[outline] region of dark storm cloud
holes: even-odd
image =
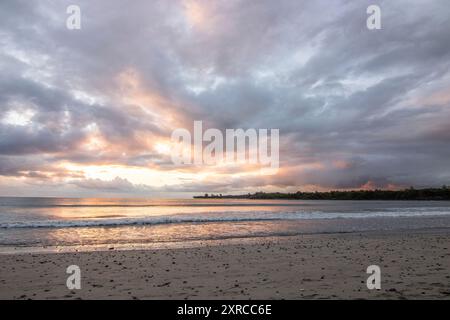
[[[29,161],[34,155],[46,155],[45,169],[51,171],[51,164],[66,160],[76,163],[102,163],[173,169],[167,159],[148,150],[150,144],[160,138],[169,138],[174,123],[188,125],[194,120],[203,120],[206,126],[220,128],[279,128],[281,136],[281,169],[279,175],[254,178],[233,178],[225,184],[221,181],[211,181],[209,187],[217,191],[269,186],[301,188],[304,184],[327,188],[353,188],[363,186],[388,187],[392,185],[433,185],[447,183],[450,178],[447,162],[450,154],[450,44],[448,37],[450,14],[447,1],[376,1],[382,9],[382,30],[371,31],[366,28],[366,9],[373,1],[134,1],[125,5],[123,1],[41,1],[35,4],[25,1],[4,0],[0,5],[0,119],[5,119],[10,111],[33,112],[28,125],[16,125],[0,120],[0,154],[4,156],[20,156],[21,162],[38,171]],[[145,101],[147,109],[135,101],[125,101],[129,84],[118,83],[120,75],[134,69],[139,76],[139,90],[152,98]],[[82,7],[82,30],[72,32],[65,29],[66,6],[75,3]],[[97,134],[110,146],[101,152],[86,151],[83,146],[92,133],[93,122]],[[77,186],[84,188],[108,189],[111,184],[133,189],[121,180],[105,183],[87,180]],[[1,164],[0,174],[7,176],[25,171],[4,160]],[[170,191],[203,191],[202,186],[187,182],[178,186],[166,187]]]

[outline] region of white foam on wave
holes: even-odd
[[[350,212],[325,212],[321,211],[313,212],[284,212],[280,213],[266,212],[239,213],[233,212],[226,212],[210,214],[156,216],[141,218],[143,217],[129,217],[109,219],[102,218],[98,219],[49,220],[37,220],[19,221],[0,223],[0,229],[6,229],[41,228],[65,228],[88,227],[105,227],[158,225],[167,224],[196,223],[233,222],[281,221],[284,220],[304,220],[327,219],[359,219],[381,217],[403,217],[450,216],[450,212],[447,207],[445,211],[440,208],[433,208],[434,210],[427,208],[398,208],[394,210]]]

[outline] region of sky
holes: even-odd
[[[1,0],[0,5],[0,196],[131,197],[184,197],[207,192],[234,194],[258,191],[310,191],[441,186],[450,183],[450,12],[447,0],[332,1],[326,0],[228,0],[224,1],[188,0],[136,0],[125,2],[121,0],[51,1]],[[194,120],[202,121],[205,128],[232,129],[264,128],[280,130],[280,166],[277,174],[265,174],[256,166],[244,164],[176,165],[171,160],[171,134],[175,128],[192,129]],[[381,31],[366,28],[367,7],[372,4],[381,7]],[[81,8],[81,30],[66,29],[67,7],[74,4]]]

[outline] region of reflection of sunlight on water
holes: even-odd
[[[172,242],[207,239],[224,239],[232,237],[247,237],[267,235],[284,231],[289,232],[291,224],[281,221],[275,222],[252,222],[220,223],[181,224],[148,226],[136,226],[116,227],[98,228],[94,227],[80,228],[71,228],[47,229],[45,238],[49,245],[69,245],[67,244],[82,245],[102,244],[111,243],[134,243],[157,242]],[[307,222],[302,222],[302,224],[307,224]]]
[[[179,206],[183,204],[176,201],[165,201],[157,205],[150,204],[145,203],[137,204],[133,202],[129,204],[121,202],[118,206],[117,202],[91,199],[88,201],[82,201],[75,203],[58,203],[58,206],[51,206],[39,208],[33,208],[33,211],[42,218],[47,218],[59,220],[103,219],[151,217],[170,215],[189,214],[216,213],[231,212],[229,213],[262,211],[271,212],[279,211],[280,207],[267,205],[267,202],[260,205],[255,205],[254,201],[245,200],[237,201],[225,204],[212,201],[199,203],[182,201],[189,204],[185,206]],[[231,204],[237,204],[235,207]]]

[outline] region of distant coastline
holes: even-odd
[[[416,189],[412,187],[407,189],[392,191],[394,190],[363,190],[341,191],[315,192],[303,192],[299,191],[294,193],[282,193],[278,192],[272,193],[259,192],[240,195],[207,194],[199,196],[194,196],[195,199],[249,199],[262,200],[266,199],[295,200],[425,200],[450,200],[450,188],[446,186],[442,186],[441,188],[432,188]]]

